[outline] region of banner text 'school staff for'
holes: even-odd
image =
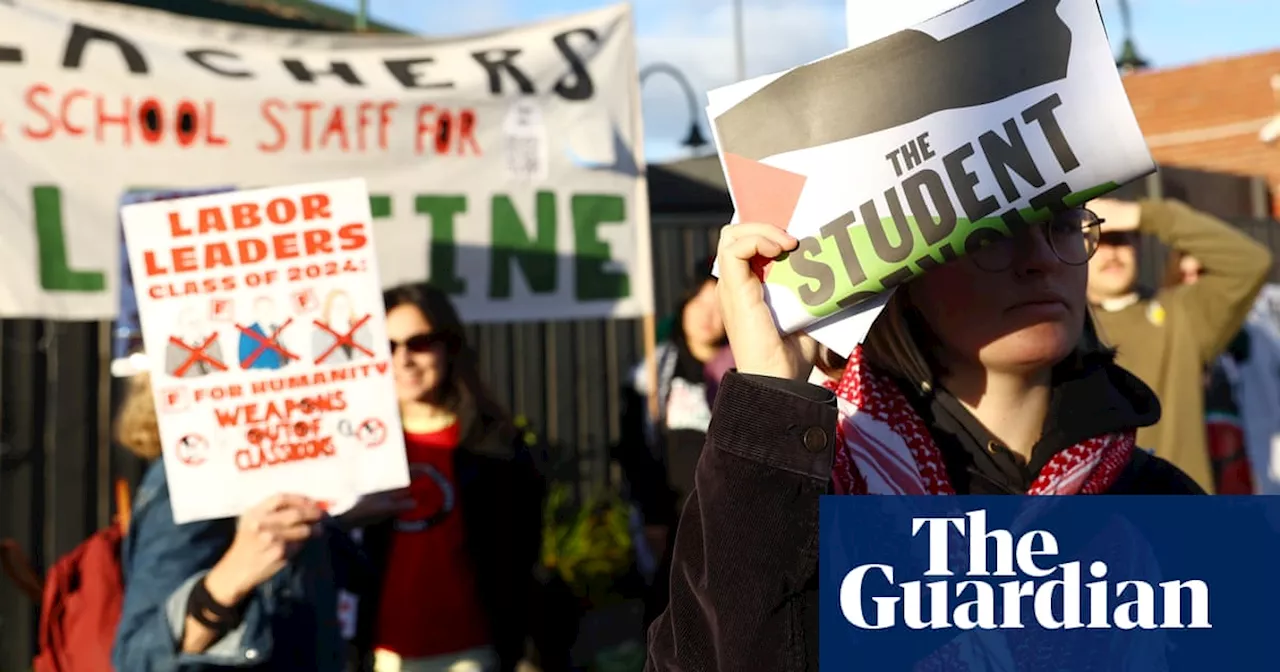
[[[0,238],[0,316],[81,320],[115,318],[118,308],[116,206],[127,192],[235,186],[239,189],[361,176],[368,179],[383,284],[428,278],[451,294],[466,320],[480,322],[639,316],[652,311],[648,226],[632,16],[622,5],[474,37],[428,41],[415,36],[335,35],[261,29],[117,5],[69,0],[15,0],[0,4],[0,86],[10,94],[0,100]],[[206,288],[178,283],[171,292],[208,294]]]

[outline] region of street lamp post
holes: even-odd
[[[743,0],[734,0],[733,15],[735,36],[734,38],[735,54],[736,76],[737,81],[742,81],[746,79],[745,55],[745,44],[743,8]]]
[[[358,0],[358,6],[355,18],[355,28],[356,32],[364,32],[367,30],[368,14],[368,0]]]
[[[1124,38],[1121,54],[1117,59],[1117,66],[1124,74],[1146,68],[1149,63],[1139,55],[1134,41],[1131,10],[1128,0],[1119,0],[1119,8],[1121,15]]]
[[[683,73],[670,64],[662,63],[653,63],[640,70],[639,77],[641,87],[649,76],[660,73],[668,74],[680,85],[686,96],[689,108],[690,120],[690,129],[688,134],[681,144],[695,153],[709,143],[701,133],[699,121],[700,115],[697,98],[693,88]]]

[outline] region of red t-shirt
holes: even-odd
[[[459,441],[459,428],[456,424],[432,434],[405,434],[411,481],[410,490],[418,506],[396,519],[383,587],[375,643],[375,647],[393,652],[404,658],[417,658],[453,653],[490,644],[487,620],[478,597],[473,566],[465,545],[464,526],[454,468],[454,453]]]

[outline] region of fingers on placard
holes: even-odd
[[[315,526],[311,525],[296,525],[285,528],[281,533],[281,537],[288,542],[298,542],[303,541],[315,535]]]
[[[795,240],[788,232],[775,226],[768,224],[748,222],[732,225],[732,238],[736,239],[752,236],[764,237],[775,241],[782,245],[786,245]]]
[[[786,246],[782,243],[769,237],[761,236],[746,236],[737,241],[732,249],[733,254],[736,258],[744,260],[753,260],[763,258],[767,261],[771,261],[786,250]]]
[[[776,257],[798,245],[798,241],[785,230],[771,224],[749,223],[742,223],[734,226],[739,230],[733,231],[734,238],[732,242],[754,238],[763,239],[764,243],[757,243],[759,254],[750,259],[750,270],[763,284],[767,269]]]
[[[726,224],[720,229],[718,243],[718,248],[727,248],[736,238],[737,233],[740,229],[738,224]]]
[[[286,493],[281,493],[272,496],[265,500],[257,507],[253,509],[261,514],[268,514],[287,509],[302,509],[307,510],[319,508],[314,500],[301,495]]]

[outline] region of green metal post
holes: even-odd
[[[366,31],[368,18],[368,0],[358,0],[358,7],[355,19],[355,28],[356,32],[362,32]]]

